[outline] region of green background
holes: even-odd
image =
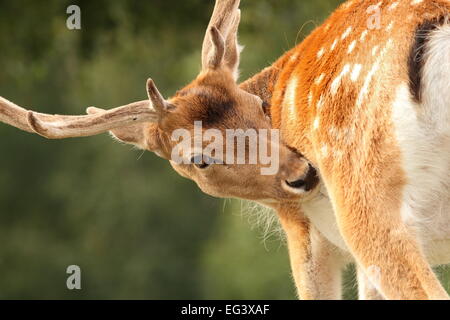
[[[215,199],[201,193],[194,183],[178,176],[167,163],[148,152],[144,153],[113,141],[106,133],[97,137],[52,141],[0,124],[0,299],[29,298],[180,299],[295,299],[295,290],[291,277],[285,244],[276,227],[257,227],[258,213],[247,204],[238,201]],[[0,95],[21,105],[41,112],[67,114],[82,114],[87,106],[113,107],[146,98],[144,81],[151,76],[165,96],[169,96],[196,76],[200,67],[200,51],[203,36],[214,1],[200,0],[68,1],[0,0]],[[296,44],[337,7],[339,0],[242,0],[242,22],[240,28],[240,42],[246,46],[241,61],[241,81],[260,70]],[[82,271],[82,290],[69,291],[66,287],[66,267],[72,264],[79,265]],[[66,8],[71,4],[80,5],[82,30],[74,31],[66,29]],[[352,268],[346,275],[346,297],[355,297]]]

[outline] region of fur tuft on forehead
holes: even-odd
[[[224,120],[237,116],[237,100],[236,93],[232,86],[234,82],[230,75],[225,72],[218,73],[217,71],[201,75],[191,84],[176,93],[175,97],[170,100],[176,106],[176,112],[169,116],[171,126],[189,128],[193,126],[195,121],[202,121],[203,127],[219,127],[224,124]]]

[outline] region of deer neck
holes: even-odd
[[[250,78],[240,84],[240,88],[250,93],[260,97],[266,104],[270,105],[273,94],[274,87],[278,78],[279,74],[279,69],[274,65],[267,67],[260,72],[256,74]]]
[[[272,127],[281,130],[281,137],[284,143],[295,149],[302,154],[309,160],[314,163],[315,159],[312,144],[309,138],[308,127],[301,125],[301,121],[297,124],[293,122],[294,117],[288,116],[289,111],[289,105],[294,103],[294,101],[284,101],[290,97],[288,85],[288,81],[298,63],[299,51],[297,47],[287,52],[273,64],[240,84],[240,88],[259,97],[270,106],[269,116],[271,117]],[[296,129],[290,131],[295,133],[294,137],[289,132],[292,126]],[[300,150],[298,146],[301,146]]]
[[[263,101],[269,105],[271,105],[272,100],[274,93],[275,87],[280,76],[288,60],[288,58],[293,50],[290,50],[275,62],[250,78],[246,80],[240,84],[240,88],[252,94],[259,96]]]

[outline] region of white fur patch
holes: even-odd
[[[322,47],[317,53],[317,58],[320,59],[323,55],[325,51],[324,47],[323,49]]]
[[[338,139],[339,137],[339,131],[335,126],[331,126],[328,131],[330,136],[334,139]]]
[[[445,258],[450,260],[450,251],[447,247],[448,257],[442,255],[442,248],[436,251],[431,242],[436,241],[450,240],[450,133],[439,132],[435,127],[427,125],[426,120],[422,119],[417,110],[438,109],[436,105],[418,105],[412,101],[408,85],[404,83],[397,88],[395,100],[392,105],[393,122],[396,130],[396,137],[402,152],[403,169],[407,177],[407,184],[404,189],[401,216],[404,222],[419,235],[420,242],[426,250],[428,259],[434,264],[449,261],[441,261]],[[434,91],[424,93],[424,95],[435,95],[440,93]],[[440,81],[447,81],[445,78]]]
[[[350,45],[349,44],[348,51],[346,52],[351,53],[353,51],[356,45],[356,40],[353,40]]]
[[[327,145],[323,145],[321,148],[321,150],[320,150],[322,158],[326,158],[328,155],[328,147]]]
[[[396,129],[397,139],[402,151],[403,166],[409,182],[405,188],[402,210],[402,217],[405,222],[416,230],[421,237],[421,242],[431,254],[427,256],[435,262],[442,260],[446,256],[450,261],[450,250],[443,252],[446,246],[440,246],[441,250],[428,243],[432,240],[450,240],[450,93],[450,26],[446,25],[438,28],[432,32],[425,51],[422,81],[422,104],[418,105],[412,101],[407,83],[398,87],[396,97],[393,106],[393,118]]]
[[[319,116],[318,118],[317,116],[314,120],[313,125],[313,129],[316,130],[319,128],[320,120]]]
[[[321,109],[323,107],[324,101],[324,97],[325,96],[321,95],[317,103],[317,109]]]
[[[372,56],[375,56],[377,52],[379,47],[377,46],[379,45],[377,45],[373,47],[372,50]]]
[[[308,106],[311,106],[312,105],[313,95],[312,91],[310,91],[308,95]]]
[[[341,72],[333,81],[331,85],[331,92],[333,95],[336,94],[336,93],[338,89],[341,84],[342,79],[350,70],[350,64],[345,64]]]
[[[294,76],[289,82],[286,91],[284,99],[284,105],[288,108],[291,118],[295,120],[297,118],[296,105],[296,91],[298,83],[298,79]]]
[[[346,251],[348,250],[346,246],[345,242],[340,233],[337,224],[336,219],[333,208],[331,203],[325,186],[321,184],[319,194],[309,201],[302,203],[302,208],[306,215],[317,229],[332,243],[338,247]]]
[[[432,32],[428,41],[424,58],[426,62],[423,69],[422,79],[423,103],[426,107],[423,113],[423,117],[427,124],[434,127],[438,132],[450,132],[450,24],[438,28]]]
[[[343,40],[351,33],[352,29],[351,25],[350,27],[348,27],[342,35],[341,38],[341,40]]]
[[[355,82],[357,81],[361,71],[362,67],[362,65],[360,64],[355,64],[351,73],[351,75],[350,77],[353,82]]]
[[[369,31],[365,30],[361,33],[360,40],[362,43],[365,39],[368,33],[368,32]]]
[[[362,88],[358,96],[358,98],[356,104],[357,107],[361,107],[363,99],[365,98],[367,94],[373,77],[376,72],[378,71],[379,67],[379,61],[376,61],[372,66],[364,81]]]
[[[388,32],[392,30],[393,29],[393,25],[394,25],[393,21],[391,21],[386,28],[386,32],[387,30]]]
[[[380,66],[381,62],[390,46],[392,45],[392,39],[389,39],[386,45],[380,53],[380,54],[375,62],[372,66],[364,81],[361,91],[359,93],[356,103],[356,107],[359,108],[362,106],[362,103],[367,94],[368,94],[371,82],[373,77],[378,70]]]
[[[388,8],[388,11],[391,11],[398,7],[399,3],[398,1],[394,1]]]
[[[330,48],[330,51],[333,51],[335,48],[338,42],[338,39],[335,39]]]
[[[324,79],[325,75],[324,73],[321,73],[320,76],[315,79],[314,83],[317,85],[319,85],[322,81]]]

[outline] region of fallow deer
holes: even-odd
[[[95,135],[109,130],[116,139],[156,153],[169,161],[178,173],[195,181],[204,192],[219,197],[233,197],[253,200],[275,209],[286,234],[293,275],[301,299],[340,299],[340,275],[342,267],[351,260],[357,264],[360,299],[448,299],[431,266],[450,262],[450,4],[448,0],[356,0],[345,2],[301,43],[278,59],[275,63],[241,84],[237,83],[240,50],[236,40],[240,17],[239,0],[217,0],[203,43],[201,73],[194,81],[166,101],[150,79],[147,84],[148,99],[111,110],[88,108],[86,116],[52,116],[26,110],[4,99],[0,99],[0,120],[21,129],[50,138],[63,138]],[[199,155],[193,155],[191,164],[178,164],[171,160],[171,152],[176,142],[171,140],[171,133],[178,128],[192,130],[195,120],[202,120],[206,128],[227,129],[280,129],[280,169],[276,174],[264,176],[259,173],[260,165],[209,164]],[[381,20],[379,27],[368,27],[369,9],[379,10]]]

